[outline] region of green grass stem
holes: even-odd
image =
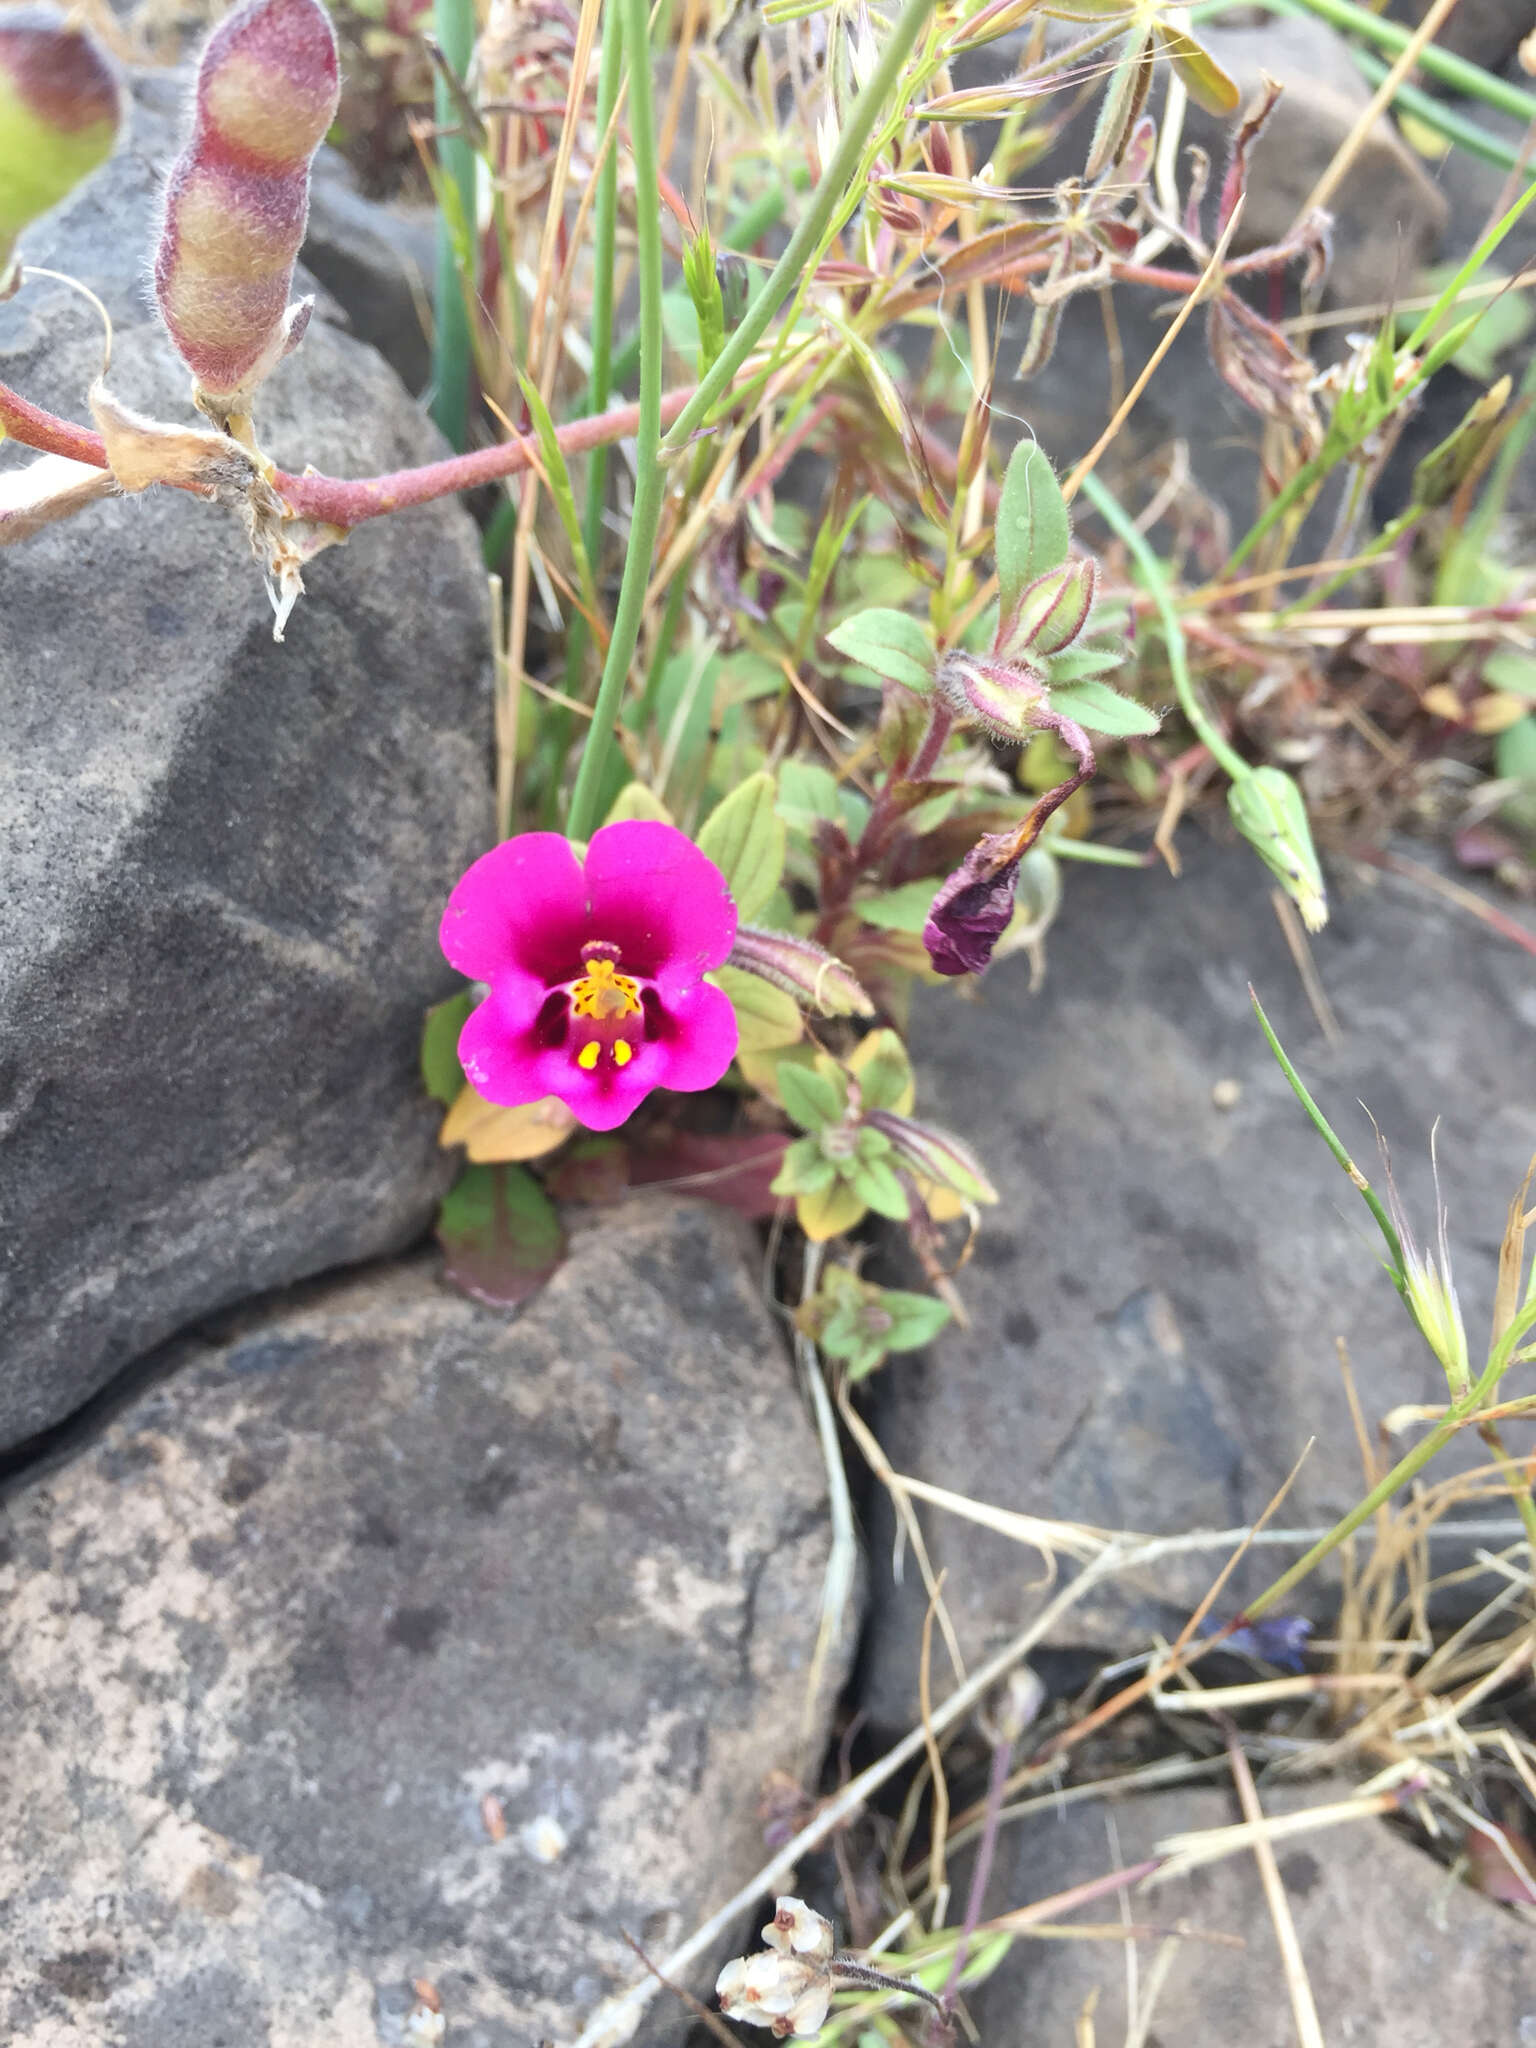
[[[640,416],[636,439],[636,480],[627,558],[605,663],[571,801],[567,829],[572,838],[587,839],[595,827],[606,765],[614,740],[614,725],[638,639],[664,491],[660,425],[664,345],[661,210],[652,92],[649,21],[646,0],[621,0],[624,66],[628,74],[629,129],[636,176],[636,221],[640,291]]]
[[[1095,471],[1083,477],[1080,490],[1128,550],[1139,569],[1159,617],[1174,688],[1186,720],[1209,751],[1234,781],[1244,779],[1252,770],[1220,732],[1196,697],[1187,659],[1187,645],[1165,570],[1157,555]]]
[[[437,258],[434,319],[432,418],[452,448],[460,452],[466,447],[472,351],[466,288],[473,290],[474,278],[462,278],[452,227],[440,211],[437,227]],[[469,70],[475,39],[474,0],[434,0],[434,32],[444,61],[461,82]],[[476,166],[474,149],[466,135],[441,134],[437,152],[444,177],[456,193],[473,249],[476,221]],[[436,124],[444,131],[458,122],[459,114],[446,81],[439,77],[434,86]]]

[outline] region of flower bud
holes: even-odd
[[[1037,659],[1057,653],[1077,639],[1087,624],[1096,592],[1097,566],[1087,558],[1074,558],[1046,572],[1025,587],[1013,612],[1000,624],[996,652],[1011,659],[1027,656]]]
[[[887,1137],[897,1158],[920,1177],[951,1189],[968,1203],[995,1204],[1000,1197],[973,1153],[954,1136],[891,1111],[875,1109],[868,1112],[866,1122]]]
[[[318,0],[246,0],[214,30],[202,54],[195,85],[191,139],[171,169],[154,271],[157,302],[173,342],[193,374],[197,391],[215,413],[242,410],[252,391],[301,337],[311,302],[289,306],[293,267],[307,224],[310,163],[335,113],[339,92],[336,43],[328,16]]]
[[[850,970],[824,948],[799,936],[747,926],[739,926],[728,965],[756,975],[822,1015],[873,1015],[873,1004]]]
[[[1228,792],[1229,810],[1236,828],[1275,875],[1298,908],[1308,931],[1316,932],[1324,928],[1328,915],[1325,889],[1302,797],[1294,780],[1278,767],[1262,766],[1233,782]]]
[[[1025,660],[972,655],[956,649],[944,654],[934,678],[934,693],[957,718],[981,726],[997,740],[1018,742],[1040,727],[1040,713],[1048,709],[1047,678],[1043,671]]]
[[[64,26],[62,17],[43,7],[19,7],[0,13],[0,285],[8,271],[16,238],[24,228],[62,200],[111,154],[122,117],[118,84],[97,46],[86,33]]]

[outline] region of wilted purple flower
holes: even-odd
[[[1222,1623],[1209,1616],[1202,1632],[1207,1635],[1222,1634],[1222,1647],[1253,1657],[1286,1671],[1298,1673],[1303,1669],[1304,1657],[1314,1625],[1306,1616],[1262,1616],[1223,1633]]]

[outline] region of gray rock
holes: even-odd
[[[1406,2048],[1512,2048],[1536,2037],[1536,1929],[1447,1877],[1444,1867],[1378,1820],[1365,1819],[1279,1841],[1277,1860],[1325,2040]],[[1297,2035],[1273,1925],[1252,1854],[1244,1851],[1162,1885],[1128,1893],[1132,1920],[1242,1938],[1241,1948],[1184,1938],[1156,2001],[1147,2039],[1192,2048],[1290,2048]],[[1146,1858],[1171,1834],[1229,1826],[1242,1818],[1234,1797],[1223,1792],[1176,1790],[1029,1817],[1004,1844],[989,1913],[1043,1898]],[[1093,2022],[1100,2044],[1128,2038],[1127,1963],[1121,1940],[1044,1939],[1019,1941],[999,1971],[970,2001],[981,2039],[991,2048],[1072,2048],[1078,2014],[1096,1992]],[[1349,1795],[1348,1785],[1324,1782],[1301,1788],[1260,1788],[1266,1814],[1291,1813]],[[1139,1943],[1141,1995],[1146,1996],[1158,1940]],[[1072,1917],[1113,1923],[1114,1899]]]
[[[1379,1170],[1366,1105],[1392,1144],[1395,1170],[1421,1241],[1434,1239],[1428,1139],[1434,1120],[1458,1286],[1473,1346],[1485,1334],[1506,1207],[1536,1147],[1536,1005],[1528,957],[1468,916],[1390,878],[1337,876],[1332,921],[1312,950],[1345,1037],[1337,1048],[1322,1041],[1271,907],[1268,875],[1243,847],[1214,847],[1192,831],[1181,839],[1186,874],[1073,869],[1042,992],[1032,996],[1021,960],[996,969],[971,1007],[944,990],[919,997],[911,1026],[920,1110],[979,1146],[1002,1196],[959,1283],[974,1322],[921,1363],[896,1362],[876,1382],[876,1428],[896,1470],[1009,1510],[1153,1534],[1238,1526],[1260,1513],[1315,1437],[1281,1519],[1288,1527],[1329,1526],[1365,1491],[1334,1343],[1344,1337],[1369,1423],[1401,1404],[1445,1399],[1444,1381],[1380,1269],[1376,1232],[1274,1066],[1247,1003],[1251,980],[1312,1092],[1370,1173]],[[1038,1556],[994,1534],[936,1513],[927,1524],[963,1649],[977,1660],[1016,1631],[1041,1604]],[[1124,1653],[1193,1606],[1223,1559],[1218,1549],[1088,1598],[1058,1640]],[[886,1529],[877,1518],[868,1705],[881,1725],[912,1718],[923,1598],[915,1573],[892,1585]],[[1252,1556],[1230,1591],[1234,1605],[1270,1581],[1289,1552]],[[1217,1081],[1237,1082],[1235,1108],[1212,1102]],[[1300,1603],[1326,1612],[1327,1573]]]
[[[1536,0],[1461,0],[1436,32],[1435,41],[1442,48],[1494,72],[1501,71],[1515,56],[1522,39],[1536,31]],[[1387,11],[1390,17],[1409,25],[1417,26],[1427,11],[1431,0],[1393,0]]]
[[[314,563],[285,645],[275,645],[259,571],[233,517],[172,490],[90,509],[0,556],[0,871],[0,1448],[58,1422],[130,1360],[215,1306],[407,1243],[426,1223],[443,1172],[414,1065],[423,1009],[452,986],[434,941],[442,899],[490,832],[486,604],[472,524],[452,502],[372,523]],[[143,295],[159,172],[174,143],[174,89],[153,78],[140,87],[132,140],[73,204],[29,234],[23,253],[91,284],[115,321],[111,384],[122,400],[162,419],[190,421],[186,375],[151,318]],[[280,463],[361,476],[432,458],[441,446],[378,356],[319,320],[261,394],[257,427]],[[64,287],[39,281],[0,311],[0,376],[32,399],[79,420],[102,353],[97,316]]]
[[[821,1465],[784,1350],[759,1297],[745,1227],[702,1205],[641,1203],[579,1234],[569,1263],[517,1319],[452,1294],[429,1257],[308,1288],[300,1299],[174,1349],[175,1375],[136,1400],[92,1448],[0,1510],[0,1693],[10,1762],[0,1792],[0,1884],[8,1901],[0,2032],[11,2048],[194,2048],[395,2043],[417,1978],[437,1985],[455,2043],[501,2048],[572,2036],[594,2004],[641,1972],[625,1931],[658,1959],[765,1859],[755,1804],[766,1771],[815,1764],[841,1656],[808,1728],[801,1721],[828,1539]],[[663,1998],[643,2038],[675,2040],[687,2017]]]
[[[423,317],[430,304],[435,258],[435,211],[428,206],[374,201],[363,195],[346,160],[327,146],[317,156],[311,188],[311,205],[303,258],[306,267],[344,308],[350,332],[379,351],[412,393],[422,392],[430,376],[430,346]]]
[[[1372,90],[1355,64],[1343,36],[1322,21],[1281,16],[1249,29],[1201,25],[1200,38],[1241,88],[1244,108],[1260,94],[1266,74],[1286,88],[1253,152],[1246,205],[1233,246],[1239,253],[1271,245],[1286,234],[1370,99]],[[1343,307],[1383,306],[1416,290],[1419,269],[1434,256],[1447,224],[1449,208],[1421,162],[1384,115],[1373,125],[1333,200],[1333,260],[1326,290],[1328,303]],[[1233,129],[1191,106],[1185,119],[1185,139],[1206,147],[1220,171]]]

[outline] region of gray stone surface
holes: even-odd
[[[1241,89],[1244,108],[1260,95],[1266,75],[1286,88],[1252,154],[1247,200],[1234,245],[1238,252],[1271,245],[1286,234],[1370,99],[1372,89],[1358,69],[1342,36],[1320,20],[1273,16],[1254,28],[1201,25],[1200,37]],[[1385,115],[1374,124],[1332,200],[1333,260],[1326,289],[1327,303],[1342,307],[1382,305],[1415,291],[1419,269],[1434,256],[1448,221],[1448,208],[1420,158],[1404,143]],[[1206,147],[1218,172],[1224,165],[1233,124],[1218,122],[1191,105],[1185,120],[1185,140]]]
[[[1278,1863],[1325,2041],[1379,2048],[1520,2048],[1536,2036],[1536,1929],[1447,1877],[1445,1868],[1379,1820],[1362,1820],[1292,1837],[1277,1844]],[[1174,1881],[1128,1894],[1132,1920],[1242,1937],[1241,1949],[1186,1938],[1157,1999],[1146,2040],[1194,2048],[1290,2048],[1298,2037],[1273,1926],[1252,1854],[1244,1851]],[[988,1910],[996,1913],[1148,1858],[1170,1834],[1228,1826],[1242,1818],[1234,1797],[1226,1792],[1179,1790],[1032,1817],[1018,1827],[1000,1858]],[[982,2041],[990,2048],[1078,2048],[1078,2015],[1095,1993],[1094,2038],[1103,2045],[1128,2038],[1126,1959],[1121,1941],[1037,1940],[1023,1940],[971,2003]],[[1349,1795],[1346,1784],[1324,1782],[1300,1788],[1260,1788],[1268,1814],[1290,1813]],[[1158,1941],[1139,1943],[1140,1985],[1144,1996]],[[1114,1900],[1078,1911],[1077,1921],[1114,1922]]]
[[[1495,72],[1502,70],[1516,55],[1521,40],[1536,30],[1536,0],[1460,0],[1435,35],[1438,46]],[[1431,0],[1393,0],[1387,10],[1390,17],[1416,27],[1427,12]]]
[[[345,310],[349,331],[380,352],[412,393],[420,393],[430,378],[430,348],[426,323],[432,287],[435,244],[435,211],[427,205],[385,204],[364,197],[346,160],[328,146],[319,152],[312,177],[310,214],[303,254],[304,264]]]
[[[333,1282],[176,1347],[174,1375],[136,1399],[95,1445],[0,1508],[0,1704],[8,1759],[0,1786],[0,1894],[7,1899],[0,2024],[8,2048],[368,2048],[397,2042],[415,1979],[432,1981],[463,2048],[523,2048],[546,2035],[568,2041],[597,2002],[640,1972],[624,1931],[658,1957],[751,1874],[766,1854],[754,1809],[763,1774],[816,1761],[827,1730],[824,1710],[802,1739],[802,1710],[828,1541],[821,1465],[782,1344],[760,1300],[745,1227],[703,1205],[638,1203],[578,1234],[570,1262],[516,1319],[448,1292],[430,1255]],[[663,1998],[642,2038],[675,2041],[688,2020]],[[492,1840],[481,1802],[499,1800],[506,1834]]]
[[[0,557],[0,1157],[0,1448],[60,1420],[124,1364],[212,1307],[408,1241],[427,1222],[443,1170],[414,1068],[422,1011],[452,984],[434,939],[445,892],[490,832],[486,607],[472,524],[450,502],[371,524],[314,563],[285,645],[275,645],[259,571],[232,516],[171,490],[99,505]],[[187,380],[143,299],[159,171],[173,143],[174,84],[155,78],[141,86],[132,137],[103,176],[24,241],[24,254],[89,282],[115,320],[112,384],[120,399],[150,414],[188,421]],[[431,458],[440,445],[378,355],[317,320],[260,396],[257,426],[279,462],[357,476]],[[0,310],[0,376],[31,398],[79,420],[100,361],[100,323],[62,286],[38,282]]]
[[[1536,1147],[1536,987],[1529,957],[1434,897],[1372,873],[1335,876],[1333,919],[1312,950],[1344,1035],[1336,1048],[1321,1039],[1271,907],[1269,877],[1244,847],[1212,845],[1193,827],[1181,834],[1184,880],[1157,871],[1072,870],[1042,992],[1031,996],[1022,959],[996,969],[970,1008],[942,990],[916,1002],[911,1040],[922,1110],[979,1146],[1002,1196],[959,1283],[974,1322],[920,1362],[899,1361],[876,1382],[874,1422],[896,1470],[1008,1509],[1154,1534],[1240,1525],[1259,1513],[1315,1437],[1281,1520],[1290,1526],[1329,1525],[1364,1491],[1334,1340],[1345,1338],[1369,1423],[1401,1404],[1444,1399],[1444,1381],[1379,1268],[1375,1230],[1275,1068],[1247,1004],[1250,979],[1313,1093],[1370,1173],[1379,1170],[1365,1105],[1383,1128],[1420,1241],[1434,1236],[1428,1138],[1434,1120],[1458,1286],[1473,1347],[1485,1338],[1505,1210]],[[1018,1630],[1043,1600],[1036,1554],[945,1514],[925,1517],[963,1647],[976,1658]],[[877,1515],[868,1705],[879,1724],[905,1724],[913,1713],[923,1597],[915,1572],[891,1585],[887,1522]],[[1222,1560],[1218,1550],[1092,1597],[1072,1614],[1065,1640],[1121,1654],[1190,1609]],[[1231,1593],[1256,1592],[1278,1569],[1273,1551],[1246,1564]],[[1217,1081],[1238,1084],[1235,1108],[1212,1102]],[[1327,1612],[1326,1575],[1309,1598]]]

